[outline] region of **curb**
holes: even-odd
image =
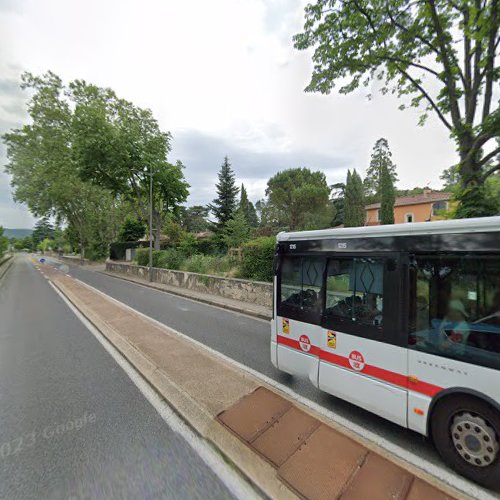
[[[172,290],[167,290],[153,283],[145,283],[137,281],[131,278],[107,271],[97,271],[97,272],[119,279],[149,288],[151,288],[161,292],[178,296],[198,302],[203,303],[243,314],[265,320],[272,320],[272,313],[266,314],[260,313],[253,310],[239,307],[209,299],[194,297],[191,295],[182,291]]]
[[[273,498],[297,498],[296,493],[280,480],[269,464],[258,456],[218,422],[202,408],[164,373],[131,342],[123,337],[102,319],[98,317],[86,306],[84,301],[55,280],[50,280],[54,285],[122,354],[173,409],[197,433],[214,447],[229,462],[258,489]],[[392,455],[373,443],[330,421],[323,416],[316,413],[318,419],[389,460],[413,474],[416,478],[420,478],[452,498],[471,498],[450,485],[414,466]],[[299,407],[311,414],[311,410],[298,403]],[[282,394],[287,399],[294,401],[288,395]],[[110,298],[110,300],[119,304],[118,300]],[[266,386],[267,383],[260,381],[260,385]],[[137,314],[146,317],[141,312]],[[173,330],[174,334],[179,333]]]
[[[196,433],[209,443],[234,469],[240,473],[259,495],[265,497],[295,500],[300,497],[276,476],[275,469],[267,462],[257,455],[219,422],[210,415],[179,387],[157,366],[132,343],[125,339],[105,322],[90,311],[84,303],[70,291],[61,286],[55,279],[50,281],[81,313],[128,361],[153,388],[158,394],[185,423]]]

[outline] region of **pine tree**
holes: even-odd
[[[370,165],[367,170],[363,185],[365,197],[373,199],[369,201],[380,201],[381,192],[380,191],[382,169],[385,165],[389,173],[393,187],[395,185],[398,179],[396,171],[396,166],[392,161],[392,154],[389,148],[388,141],[384,138],[380,138],[375,144],[371,157]]]
[[[239,208],[243,213],[248,225],[252,228],[257,227],[258,221],[256,210],[252,202],[248,198],[247,191],[242,183],[240,193],[240,199]]]
[[[394,214],[395,194],[395,190],[390,172],[386,165],[381,166],[380,183],[379,189],[381,202],[380,215],[380,224],[394,224]]]
[[[345,227],[353,227],[364,226],[366,217],[364,204],[363,183],[358,173],[354,169],[352,173],[348,170],[345,190],[344,223]]]
[[[228,248],[237,247],[249,239],[250,233],[250,228],[245,217],[245,215],[241,209],[238,209],[234,214],[233,218],[228,221],[223,232],[223,240]]]
[[[235,176],[230,164],[227,156],[226,156],[219,172],[218,177],[218,182],[216,185],[217,196],[209,206],[209,207],[217,220],[216,230],[221,230],[225,227],[226,223],[232,218],[237,207],[237,197],[239,189],[235,184]]]

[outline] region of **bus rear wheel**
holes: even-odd
[[[477,398],[465,395],[447,398],[438,403],[433,413],[431,421],[431,432],[433,440],[438,452],[446,463],[460,474],[482,485],[500,491],[500,412],[487,403]]]

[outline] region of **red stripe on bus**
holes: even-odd
[[[366,364],[360,373],[364,374],[389,383],[432,397],[442,390],[442,388],[426,382],[420,381],[409,381],[407,376],[372,365]],[[311,349],[307,352],[316,355],[325,361],[348,369],[354,371],[351,366],[347,357],[323,350],[316,346],[311,345]],[[278,334],[277,339],[277,343],[305,352],[301,349],[298,341]]]

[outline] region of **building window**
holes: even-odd
[[[405,223],[410,223],[414,222],[414,214],[412,213],[408,213],[406,214],[405,215]]]
[[[432,215],[434,216],[438,216],[440,211],[448,209],[447,208],[447,202],[445,201],[439,201],[432,204]]]
[[[381,218],[381,211],[382,210],[378,209],[376,211],[376,221],[379,222],[380,222]]]

